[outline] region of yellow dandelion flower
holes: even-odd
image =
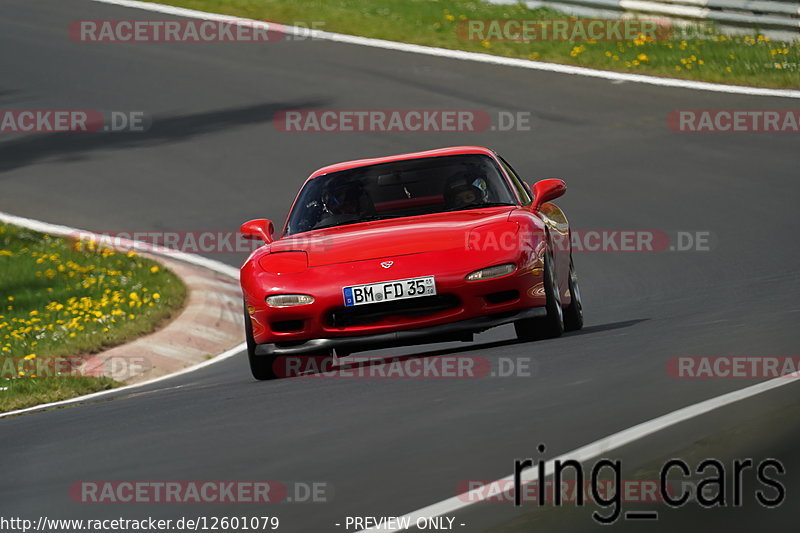
[[[150,272],[155,274],[155,273],[159,272],[159,267],[157,266],[153,266],[150,268]]]

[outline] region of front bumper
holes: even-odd
[[[288,355],[318,352],[335,349],[350,352],[393,346],[405,346],[445,340],[458,340],[458,334],[479,332],[494,327],[510,323],[520,319],[545,316],[547,308],[538,307],[502,313],[416,329],[369,335],[345,337],[312,339],[298,343],[282,344],[260,344],[256,346],[255,355]]]
[[[461,249],[454,249],[312,267],[302,272],[274,275],[257,268],[251,260],[242,269],[242,286],[253,329],[253,337],[257,345],[275,345],[282,348],[298,346],[323,349],[333,345],[326,340],[335,340],[342,346],[362,343],[366,338],[395,343],[399,337],[417,337],[440,325],[445,335],[452,332],[452,323],[475,324],[461,330],[478,329],[495,325],[490,323],[483,327],[485,317],[499,317],[546,305],[546,299],[543,291],[541,262],[531,248],[488,253]],[[401,300],[390,305],[374,304],[344,308],[342,287],[360,284],[412,278],[431,274],[436,278],[437,297]],[[514,263],[519,266],[514,273],[498,278],[472,282],[465,282],[465,275],[481,268],[504,263]],[[264,301],[268,295],[281,294],[309,294],[315,298],[313,303],[278,309],[267,306]],[[380,265],[387,260],[392,262],[391,270]]]

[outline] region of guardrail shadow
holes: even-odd
[[[304,100],[294,102],[268,103],[183,115],[161,117],[157,115],[148,117],[150,124],[148,131],[137,132],[55,133],[32,133],[0,143],[0,173],[27,166],[47,159],[59,157],[74,161],[84,159],[88,153],[100,150],[113,150],[146,147],[183,141],[193,138],[243,126],[271,122],[277,112],[298,109],[319,108],[327,103],[320,100]]]

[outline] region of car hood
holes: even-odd
[[[323,229],[285,237],[270,244],[271,253],[294,251],[303,251],[307,254],[309,267],[450,249],[465,247],[470,232],[481,225],[506,223],[514,205],[435,214],[368,222]]]

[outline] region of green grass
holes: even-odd
[[[800,42],[780,43],[761,38],[755,33],[751,36],[725,36],[708,27],[676,32],[669,40],[625,42],[535,42],[473,41],[462,39],[457,33],[457,26],[467,19],[565,19],[565,15],[549,9],[529,9],[522,5],[499,6],[471,0],[147,0],[160,3],[263,20],[310,26],[312,22],[321,22],[323,30],[417,44],[610,70],[722,83],[782,88],[800,88]]]
[[[116,384],[108,378],[36,376],[36,366],[53,370],[55,358],[67,361],[74,356],[91,354],[150,332],[169,319],[183,306],[187,290],[179,278],[153,261],[132,253],[119,253],[89,242],[53,237],[0,222],[0,410],[16,409],[108,388]]]
[[[119,383],[109,378],[74,377],[74,378],[55,377],[51,378],[0,379],[0,412],[6,412],[58,401],[117,387]]]

